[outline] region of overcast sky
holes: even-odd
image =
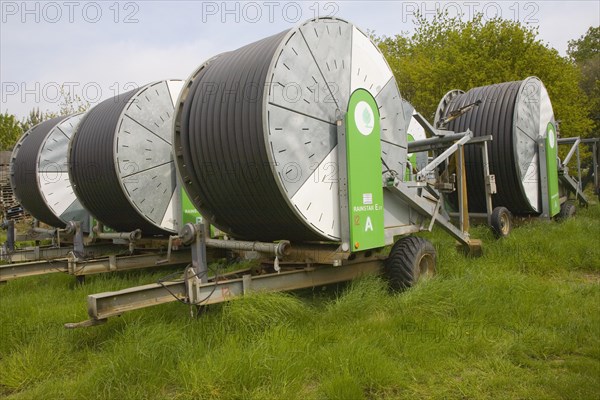
[[[425,2],[419,1],[353,1],[325,2],[307,1],[283,2],[266,0],[250,2],[138,1],[121,2],[109,1],[67,1],[43,2],[1,1],[0,56],[1,112],[7,111],[22,118],[34,107],[54,111],[59,109],[57,90],[63,84],[75,94],[93,103],[156,80],[175,78],[185,79],[202,62],[212,56],[279,32],[315,16],[334,15],[348,20],[365,30],[372,30],[382,36],[414,31],[413,14],[418,10],[431,18],[436,9],[448,11],[452,16],[462,12],[467,18],[477,12],[483,12],[486,17],[500,16],[506,19],[519,20],[539,28],[541,39],[564,55],[569,41],[584,34],[590,26],[600,26],[600,1],[498,1],[494,2],[480,1]]]

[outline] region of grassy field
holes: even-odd
[[[0,397],[11,399],[352,399],[442,398],[513,399],[532,398],[599,399],[600,393],[600,206],[595,205],[562,223],[533,222],[520,227],[508,238],[497,243],[483,226],[475,230],[474,236],[484,238],[485,256],[469,260],[456,252],[452,240],[438,231],[428,235],[439,249],[438,275],[403,294],[390,294],[380,278],[364,278],[347,285],[283,294],[258,294],[210,309],[198,319],[191,319],[189,307],[176,303],[128,314],[97,327],[72,331],[65,330],[62,323],[86,320],[86,295],[155,281],[171,271],[167,271],[90,276],[84,286],[77,286],[71,276],[56,274],[10,282],[0,287]]]

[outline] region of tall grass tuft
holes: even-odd
[[[86,319],[85,295],[153,282],[173,271],[167,269],[92,276],[81,286],[75,285],[72,276],[56,274],[13,281],[0,287],[0,397],[11,399],[300,399],[345,399],[452,398],[513,399],[532,398],[599,399],[600,393],[600,205],[580,210],[576,218],[559,223],[538,221],[523,223],[507,238],[496,241],[486,227],[474,227],[473,236],[484,238],[484,257],[467,258],[457,251],[451,238],[439,231],[423,234],[435,243],[439,256],[436,276],[402,293],[390,293],[383,277],[363,277],[345,285],[287,293],[258,293],[221,305],[207,307],[198,317],[195,309],[175,303],[130,313],[97,327],[73,331],[64,330],[61,323]]]

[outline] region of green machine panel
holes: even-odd
[[[183,188],[181,188],[181,208],[182,212],[181,223],[182,228],[186,223],[190,223],[194,224],[202,222],[202,217],[200,213],[196,209]]]
[[[90,216],[90,227],[95,227],[100,221],[98,220],[94,217]],[[116,232],[115,230],[105,225],[103,227],[103,232],[111,233]]]
[[[557,150],[556,129],[553,123],[549,122],[546,129],[546,142],[545,142],[547,174],[548,180],[548,197],[549,201],[550,217],[557,215],[560,211],[559,184],[558,179]]]
[[[381,151],[380,133],[380,117],[378,107],[374,98],[367,90],[357,89],[351,96],[346,117],[346,132],[349,218],[351,249],[354,252],[385,246]]]

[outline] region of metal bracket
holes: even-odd
[[[192,255],[192,268],[194,275],[200,283],[204,283],[208,282],[208,263],[206,253],[206,237],[204,233],[204,224],[194,225],[195,231],[195,239],[191,245]]]
[[[539,218],[549,219],[551,213],[550,208],[550,204],[548,192],[548,174],[546,162],[546,147],[545,143],[546,137],[541,138],[537,141],[538,155],[538,163],[540,174],[540,184],[542,207],[542,213]]]
[[[577,151],[580,143],[581,143],[581,140],[578,136],[573,143],[572,141],[572,146],[569,151],[567,155],[563,161],[563,165],[566,166],[570,161],[575,152]],[[563,143],[567,143],[571,144],[571,142],[561,142]],[[558,143],[561,144],[560,140]]]
[[[173,240],[178,239],[181,237],[178,235],[170,235],[168,241],[167,252],[166,259],[158,261],[157,264],[162,264],[170,262],[173,245]]]
[[[472,137],[472,133],[468,131],[461,135],[463,135],[460,139],[450,146],[426,166],[419,171],[416,176],[417,180],[422,182],[426,180],[428,175],[436,169],[439,165],[450,157],[454,153],[458,150],[459,146],[464,144],[468,142]]]
[[[457,171],[458,196],[459,214],[459,222],[460,230],[464,233],[468,233],[469,229],[468,200],[466,178],[466,169],[464,153],[464,144],[459,144],[456,151],[457,155],[456,159]]]
[[[456,227],[445,217],[440,212],[436,202],[432,202],[420,196],[415,196],[413,191],[403,182],[396,180],[393,186],[385,188],[404,201],[418,213],[425,217],[430,218],[435,214],[435,222],[444,230],[460,242],[464,247],[468,248],[470,252],[479,252],[475,248],[481,245],[477,242],[473,241],[470,237],[469,233],[462,231]]]
[[[593,156],[591,169],[594,176],[595,186],[598,191],[598,173],[597,146],[600,141],[600,139],[582,139],[578,137],[572,138],[563,138],[556,140],[559,145],[570,144],[571,146],[567,155],[564,160],[559,163],[559,179],[564,186],[568,191],[572,192],[582,205],[587,206],[589,203],[583,191],[584,191],[581,172],[581,162],[579,145],[584,144],[592,144],[592,150]],[[569,174],[569,169],[567,165],[570,161],[574,154],[577,158],[576,166],[577,170],[577,180]]]
[[[483,163],[484,183],[485,181],[486,205],[487,219],[488,225],[491,225],[491,221],[493,209],[492,194],[496,194],[497,190],[495,176],[496,175],[490,174],[490,169],[488,149],[488,144],[485,140],[481,146],[481,152]],[[492,138],[490,135],[490,140]]]
[[[8,220],[6,224],[7,226],[7,231],[6,248],[9,253],[11,253],[15,251],[15,239],[16,237],[14,220]]]
[[[82,257],[84,254],[84,242],[83,233],[81,228],[81,224],[79,221],[75,221],[77,222],[74,222],[74,228],[75,230],[73,240],[73,251],[78,257]]]
[[[346,131],[344,118],[339,118],[336,124],[337,126],[337,151],[338,161],[339,197],[341,244],[340,246],[342,251],[350,251],[350,220],[348,205],[348,185]]]
[[[413,114],[413,116],[418,123],[423,127],[426,132],[430,134],[430,136],[442,136],[450,135],[454,134],[454,132],[441,129],[437,129],[430,124],[421,114],[417,112],[417,113]]]

